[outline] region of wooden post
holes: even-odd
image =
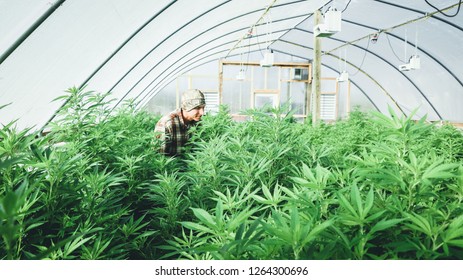
[[[219,86],[218,90],[219,100],[219,106],[221,105],[223,100],[222,101],[223,91],[223,61],[221,60],[219,60],[219,74],[218,72],[219,80]]]
[[[316,124],[320,119],[320,115],[321,85],[320,87],[321,79],[321,38],[314,36],[313,42],[314,44],[313,67],[312,93],[312,125],[316,125]],[[314,13],[314,27],[321,23],[322,14],[320,10],[316,10]]]
[[[310,77],[309,79],[306,87],[306,109],[304,113],[305,113],[306,117],[305,123],[309,124],[311,120],[308,118],[312,109],[311,110],[312,101],[311,103],[312,91],[312,85],[313,81]],[[313,70],[311,69],[313,68],[309,68],[309,71]],[[310,73],[309,75],[311,75]]]
[[[346,111],[346,117],[348,118],[350,114],[350,94],[351,84],[350,80],[348,80],[347,97],[346,108],[347,106]]]
[[[305,99],[306,97],[305,103],[306,101],[306,107],[304,113],[306,117],[305,119],[305,123],[307,123],[307,124],[312,121],[309,118],[310,112],[312,111],[311,108],[312,101],[311,103],[312,91],[312,87],[313,77],[312,70],[313,68],[311,63],[307,68],[308,72],[308,80],[306,86],[306,94]]]

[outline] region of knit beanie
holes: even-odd
[[[181,108],[186,111],[189,111],[199,106],[204,105],[206,104],[204,94],[199,90],[195,89],[192,89],[185,91],[182,96],[182,99]]]

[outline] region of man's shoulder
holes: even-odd
[[[170,126],[175,125],[179,122],[180,112],[179,110],[175,110],[164,116],[160,119],[156,125],[156,127],[162,128]]]

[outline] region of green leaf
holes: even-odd
[[[328,220],[314,227],[303,241],[302,244],[305,244],[313,240],[323,231],[334,224],[334,221],[332,220]]]
[[[428,167],[424,172],[423,175],[423,179],[443,179],[452,178],[458,176],[454,172],[454,171],[459,165],[460,164],[453,163],[441,164],[440,162],[436,162]]]
[[[443,238],[444,242],[449,243],[450,241],[454,241],[454,239],[458,238],[463,236],[463,215],[461,215],[453,220],[443,234]]]
[[[256,194],[252,195],[252,198],[258,202],[262,204],[272,204],[272,202],[258,195],[254,195]]]
[[[147,237],[155,235],[155,234],[159,232],[157,231],[144,231],[144,232],[138,235],[137,235],[135,239],[141,239],[145,237]]]
[[[210,233],[214,233],[214,231],[204,226],[197,223],[189,222],[181,222],[181,225],[189,229],[195,230],[201,232]]]
[[[385,210],[381,210],[383,211],[376,212],[367,217],[367,219],[366,219],[368,222],[373,221],[377,219],[381,216],[387,211]]]
[[[447,241],[446,244],[459,247],[462,248],[463,248],[463,239],[457,239],[459,240],[455,240]]]
[[[375,224],[371,229],[369,233],[369,235],[372,235],[377,232],[380,231],[387,229],[403,221],[405,219],[392,219],[388,220],[382,220]]]
[[[215,222],[213,217],[206,211],[200,208],[192,208],[192,210],[195,216],[201,221],[205,224],[210,227],[216,227],[216,222]]]
[[[291,209],[290,217],[291,215],[290,224],[290,228],[292,233],[294,234],[298,234],[300,231],[300,224],[299,213],[296,207],[294,205]]]
[[[302,173],[305,177],[306,178],[313,182],[317,181],[316,180],[316,179],[311,169],[305,164],[303,164],[302,167]]]
[[[256,231],[257,227],[262,224],[262,222],[261,218],[259,218],[254,221],[246,232],[244,238],[245,239],[249,239],[251,237],[252,233]]]
[[[12,157],[14,158],[5,159],[7,160],[0,159],[0,169],[6,169],[19,162],[21,162],[22,158],[20,157]]]
[[[82,236],[73,240],[69,243],[67,243],[64,247],[66,255],[68,256],[74,251],[80,247],[88,241],[94,237],[95,236],[89,236],[91,237],[83,238]]]
[[[281,190],[287,195],[291,198],[293,199],[297,199],[298,196],[292,191],[285,187],[281,187]]]
[[[311,182],[310,182],[302,178],[296,177],[291,177],[291,178],[295,183],[304,187],[310,188],[313,189],[320,189],[320,186],[318,184]]]
[[[270,191],[266,185],[262,185],[262,190],[264,195],[268,200],[272,200],[272,195]]]
[[[12,102],[9,103],[4,105],[0,105],[0,110],[3,109],[3,108],[8,106],[12,104]]]
[[[3,199],[2,198],[0,212],[4,213],[6,217],[10,217],[15,216],[19,208],[17,204],[18,202],[18,197],[16,193],[14,192],[8,191],[10,192],[7,192]]]
[[[429,236],[432,236],[432,231],[431,226],[428,220],[425,218],[417,214],[413,213],[411,214],[404,214],[408,217],[407,218],[413,223],[408,225],[409,228],[422,232]]]
[[[349,211],[354,217],[359,218],[360,218],[358,214],[353,207],[349,202],[342,194],[338,193],[337,195],[339,203],[340,203],[341,207],[342,207]]]
[[[25,229],[25,233],[26,232],[30,230],[40,226],[46,223],[44,222],[36,222],[38,223],[34,223],[26,227],[28,228]]]
[[[246,209],[242,211],[237,215],[233,215],[229,222],[228,221],[227,226],[228,230],[233,231],[242,223],[243,223],[252,215],[258,210],[260,210],[258,208],[254,209],[252,209],[246,208]]]
[[[245,227],[245,224],[243,223],[238,227],[238,231],[237,229],[235,236],[235,241],[241,240],[242,239]]]
[[[357,206],[357,212],[362,219],[365,218],[362,200],[360,194],[358,187],[354,184],[351,188],[351,199],[353,203]]]
[[[364,216],[367,216],[371,209],[373,205],[374,201],[374,195],[373,188],[370,188],[370,189],[367,195],[365,202]]]
[[[216,205],[216,215],[215,224],[218,225],[222,224],[223,220],[223,205],[221,200],[219,200]]]

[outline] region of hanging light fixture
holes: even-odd
[[[236,76],[236,80],[240,81],[244,81],[246,77],[245,72],[245,70],[244,69],[240,69],[237,75]]]
[[[399,70],[402,71],[416,70],[420,69],[421,66],[420,59],[419,55],[417,54],[418,44],[418,31],[416,31],[415,38],[415,54],[412,55],[409,59],[407,64],[404,64],[399,66]],[[407,33],[405,33],[405,37],[404,46],[405,58],[407,55]]]
[[[264,57],[260,62],[260,66],[263,67],[269,67],[273,66],[274,60],[274,55],[272,50],[266,49],[268,50],[264,53]]]
[[[324,17],[324,23],[316,25],[314,28],[314,36],[317,37],[329,37],[338,32],[341,31],[341,11],[338,11],[335,7],[331,6],[325,14]]]
[[[246,77],[246,71],[244,67],[243,58],[243,52],[241,52],[240,57],[240,69],[237,75],[236,76],[236,80],[240,81],[244,81]]]
[[[417,54],[411,56],[408,63],[406,64],[400,65],[399,68],[400,71],[404,71],[415,70],[420,69],[421,64],[420,62],[420,58]]]
[[[269,48],[270,43],[269,41],[272,34],[270,27],[271,20],[270,17],[270,7],[268,7],[268,12],[266,15],[266,25],[267,33],[266,31],[267,39],[267,48],[264,54],[264,56],[262,60],[260,62],[260,66],[263,67],[272,67],[274,62],[274,55],[272,50],[270,49]]]
[[[336,82],[344,82],[348,81],[349,77],[349,75],[347,71],[342,71],[339,76],[338,76],[336,80],[338,81]]]
[[[340,74],[336,79],[337,82],[345,82],[349,80],[349,75],[347,71],[346,70],[347,51],[345,48],[344,55],[344,70],[340,72]]]

